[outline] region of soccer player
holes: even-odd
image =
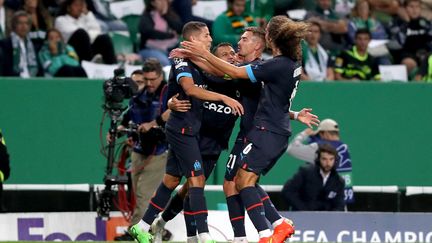
[[[152,237],[148,232],[151,224],[155,218],[164,208],[170,198],[171,193],[179,183],[182,176],[186,176],[189,189],[190,211],[195,218],[198,234],[201,242],[214,242],[209,233],[207,222],[207,209],[204,194],[204,190],[205,178],[203,174],[203,165],[198,142],[198,133],[201,125],[202,107],[202,100],[215,101],[221,101],[232,109],[234,114],[243,114],[243,108],[239,102],[227,96],[205,90],[205,84],[203,80],[201,71],[192,63],[185,59],[175,59],[171,69],[169,81],[169,93],[174,94],[179,93],[179,100],[190,100],[191,104],[191,109],[186,112],[181,112],[173,111],[170,116],[166,124],[166,129],[167,139],[170,146],[166,170],[163,180],[156,192],[154,197],[150,201],[149,206],[142,220],[130,228],[130,234],[140,243],[149,243]],[[183,28],[182,35],[185,40],[198,42],[205,46],[209,49],[212,41],[207,26],[201,22],[189,22]]]
[[[275,16],[270,21],[266,30],[266,40],[273,52],[273,58],[258,64],[254,64],[238,67],[222,61],[210,53],[199,42],[185,41],[181,44],[188,50],[190,55],[198,55],[233,78],[249,79],[253,82],[261,81],[265,83],[254,120],[255,127],[246,135],[247,143],[240,154],[240,163],[241,167],[236,174],[235,184],[244,205],[254,225],[259,233],[260,243],[271,242],[282,242],[294,232],[276,231],[272,234],[265,219],[263,205],[258,191],[255,186],[260,175],[268,172],[287,148],[288,139],[291,134],[290,119],[298,119],[299,113],[290,112],[291,102],[295,95],[301,73],[301,49],[300,42],[306,35],[308,25],[302,22],[294,22],[284,16]],[[317,125],[315,121],[311,120],[310,124]]]
[[[205,179],[208,179],[213,170],[222,151],[228,148],[229,139],[237,117],[232,114],[231,108],[220,102],[211,102],[207,101],[203,103],[203,110],[201,126],[199,134],[199,146],[203,162]],[[164,211],[156,218],[151,227],[155,237],[154,243],[159,243],[163,232],[164,225],[184,209],[184,215],[186,223],[187,233],[187,242],[191,243],[198,242],[198,238],[196,235],[196,223],[194,217],[190,212],[189,197],[187,194],[188,185],[186,182],[170,201]],[[208,89],[228,96],[235,99],[238,98],[238,93],[234,82],[229,82],[225,79],[204,73],[204,78]],[[221,43],[213,49],[213,53],[221,59],[230,63],[234,63],[235,53],[233,47],[228,43]],[[170,110],[177,110],[173,107],[179,107],[180,102],[174,96],[169,103]]]

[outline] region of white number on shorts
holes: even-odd
[[[246,155],[247,154],[249,153],[252,148],[252,143],[250,143],[244,148],[242,153]]]
[[[232,170],[235,164],[237,156],[232,154],[230,154],[229,157],[229,159],[227,163],[227,169],[228,167],[231,171]]]

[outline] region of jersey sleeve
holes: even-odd
[[[174,73],[177,83],[179,83],[180,79],[183,77],[188,77],[192,78],[192,74],[190,64],[188,61],[182,58],[175,58],[174,61]]]
[[[266,83],[270,81],[271,77],[271,74],[274,67],[275,66],[270,64],[275,64],[277,63],[269,62],[261,62],[263,63],[245,65],[246,71],[249,78],[252,83],[255,83],[259,81],[262,81]]]

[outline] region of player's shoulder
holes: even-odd
[[[189,60],[184,58],[173,58],[173,65],[174,69],[178,70],[179,69],[180,69],[184,67],[188,67],[189,65]]]

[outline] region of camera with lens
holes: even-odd
[[[116,138],[118,134],[117,124],[121,118],[122,113],[127,109],[127,104],[124,104],[125,99],[131,98],[137,91],[137,86],[132,79],[125,77],[125,72],[123,68],[114,70],[114,77],[104,81],[103,86],[104,101],[103,108],[109,115],[111,120],[110,124],[109,133],[112,140],[107,144],[108,151],[106,155],[107,159],[107,163],[104,178],[105,189],[96,192],[97,206],[97,210],[98,216],[104,219],[109,218],[113,198],[115,194],[112,189],[113,186],[118,185],[124,185],[128,183],[128,177],[123,174],[113,174],[113,170],[116,162],[115,157]]]
[[[124,110],[125,108],[123,105],[124,98],[125,99],[131,98],[137,91],[137,86],[134,81],[130,78],[125,77],[125,73],[124,69],[121,68],[114,70],[114,77],[109,79],[105,80],[103,85],[103,89],[105,100],[104,109],[105,109],[111,112],[119,110]]]

